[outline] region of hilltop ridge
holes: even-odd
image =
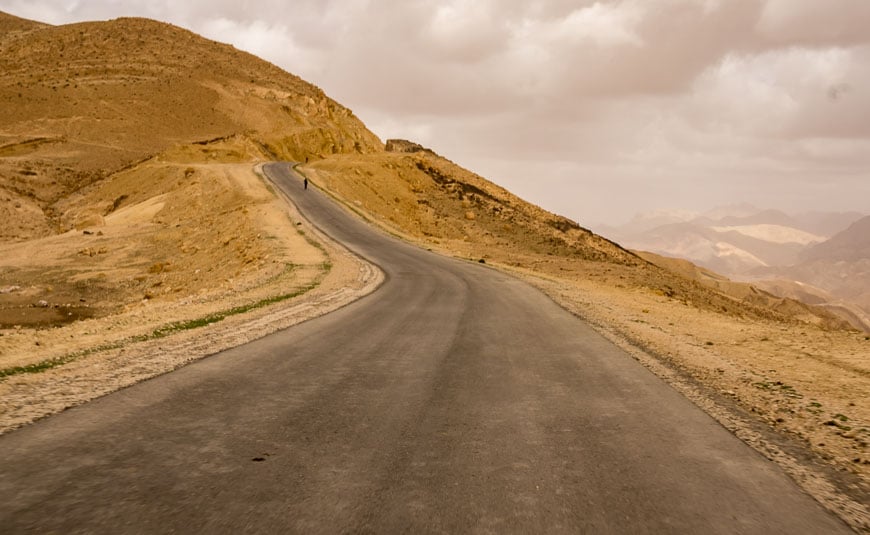
[[[321,89],[254,56],[171,25],[146,19],[130,18],[56,26],[42,25],[4,14],[0,44],[0,194],[21,205],[29,223],[6,227],[1,237],[26,239],[68,229],[51,206],[64,196],[179,144],[211,142],[237,136],[249,138],[255,158],[299,160],[343,152],[368,152],[382,150],[381,142],[347,109],[325,95]]]

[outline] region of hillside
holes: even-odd
[[[0,195],[6,200],[1,217],[10,222],[0,230],[0,239],[25,239],[67,230],[76,223],[64,220],[55,203],[71,193],[177,145],[241,136],[249,137],[262,157],[299,160],[341,152],[368,152],[380,149],[380,142],[347,109],[332,101],[318,88],[255,57],[173,26],[144,19],[124,19],[57,26],[41,25],[0,13],[0,156]]]
[[[339,152],[382,151],[381,142],[348,110],[326,96],[320,89],[251,55],[167,24],[140,18],[53,26],[0,14],[0,216],[0,327],[42,327],[143,311],[187,299],[226,305],[233,297],[282,280],[311,280],[323,259],[302,250],[286,250],[298,237],[282,203],[250,168],[254,161],[317,158]],[[177,306],[162,319],[167,322],[193,313]],[[63,350],[41,346],[34,359]],[[14,347],[14,339],[6,337],[0,345]]]
[[[870,283],[867,265],[870,260],[868,218],[856,213],[814,212],[792,216],[776,210],[760,210],[748,204],[711,211],[702,215],[690,213],[660,212],[639,216],[625,226],[606,229],[624,245],[636,250],[648,251],[658,258],[682,258],[734,280],[751,283],[756,289],[763,289],[772,297],[796,300],[822,308],[862,330],[870,330]],[[739,298],[746,292],[729,292],[741,286],[736,283],[718,289]],[[776,308],[783,306],[772,299],[769,304]],[[656,264],[672,266],[673,262],[669,260]],[[750,294],[754,299],[762,294]]]
[[[727,292],[674,270],[668,265],[656,265],[567,219],[525,202],[503,189],[425,148],[405,140],[391,140],[387,142],[388,151],[363,156],[343,155],[312,162],[301,167],[310,178],[330,191],[351,208],[366,214],[393,232],[459,257],[557,276],[586,277],[631,288],[643,288],[696,307],[742,317],[808,322],[829,326],[842,326],[843,322],[827,312],[760,292]]]
[[[805,262],[809,262],[821,260],[832,261],[857,261],[870,258],[870,215],[857,221],[844,230],[831,237],[830,239],[803,252],[800,258]]]
[[[49,26],[0,14],[0,217],[7,223],[0,230],[0,412],[4,430],[144,377],[183,364],[153,364],[164,348],[142,342],[173,337],[181,329],[194,341],[177,352],[202,356],[219,350],[211,341],[221,333],[234,342],[255,309],[286,306],[312,293],[344,292],[360,288],[359,274],[370,268],[318,235],[255,170],[255,163],[272,160],[297,160],[302,173],[354,212],[404,239],[440,252],[517,274],[596,327],[662,377],[685,377],[772,429],[784,429],[810,449],[856,477],[869,474],[866,451],[870,412],[865,402],[870,366],[866,359],[867,340],[826,311],[733,285],[693,266],[638,255],[568,219],[534,206],[487,180],[414,143],[393,139],[384,146],[350,111],[307,82],[255,57],[167,24],[140,19]],[[732,220],[722,234],[742,241],[734,246],[745,251],[762,240],[739,227],[766,223]],[[835,414],[849,417],[854,431],[827,424]],[[284,324],[264,321],[256,332],[263,333]],[[121,352],[127,364],[114,365]]]
[[[870,215],[857,221],[828,240],[808,248],[801,253],[799,262],[789,266],[777,266],[754,270],[750,273],[759,280],[755,283],[767,287],[779,295],[798,298],[806,287],[817,287],[816,296],[827,296],[823,299],[817,299],[815,303],[825,307],[850,321],[855,326],[870,333]],[[781,281],[796,281],[789,285]]]

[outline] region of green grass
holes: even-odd
[[[119,341],[87,349],[24,366],[17,366],[0,369],[0,378],[23,374],[38,373],[67,364],[81,358],[97,352],[121,348],[129,344],[153,340],[163,338],[179,332],[200,328],[223,320],[228,317],[241,314],[299,296],[317,287],[322,280],[322,276],[311,283],[292,292],[273,296],[194,319],[169,323],[161,326],[147,334],[129,337]],[[331,270],[332,264],[324,261],[321,265],[324,276]]]
[[[786,397],[798,399],[803,398],[803,395],[797,392],[794,387],[783,383],[779,381],[772,382],[766,381],[752,383],[756,388],[780,393]]]
[[[150,333],[126,338],[116,342],[102,345],[24,366],[17,366],[0,369],[0,379],[11,376],[32,373],[38,373],[64,365],[94,353],[120,348],[132,343],[137,343],[166,337],[179,332],[205,327],[231,316],[244,313],[299,296],[317,287],[324,276],[332,270],[332,263],[327,259],[319,265],[322,271],[321,277],[310,284],[293,292],[274,296],[191,320],[168,323],[157,328]],[[303,229],[295,228],[308,244],[318,249],[328,257],[328,253],[323,245],[307,235]],[[263,174],[257,173],[271,193],[276,194],[270,182]],[[289,263],[282,274],[275,275],[275,279],[298,267]],[[301,174],[301,170],[296,170]]]

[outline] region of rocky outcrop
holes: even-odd
[[[415,153],[422,152],[438,156],[435,152],[430,149],[410,141],[401,139],[390,139],[386,141],[385,150],[386,152],[405,153]]]

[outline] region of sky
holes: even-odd
[[[870,212],[870,0],[219,0],[0,0],[0,11],[53,24],[136,15],[166,21],[255,54],[315,84],[351,110],[380,138],[411,139],[549,210],[565,215],[588,227],[625,223],[637,213],[671,208],[702,212],[717,206],[743,203],[795,213],[814,210]]]

